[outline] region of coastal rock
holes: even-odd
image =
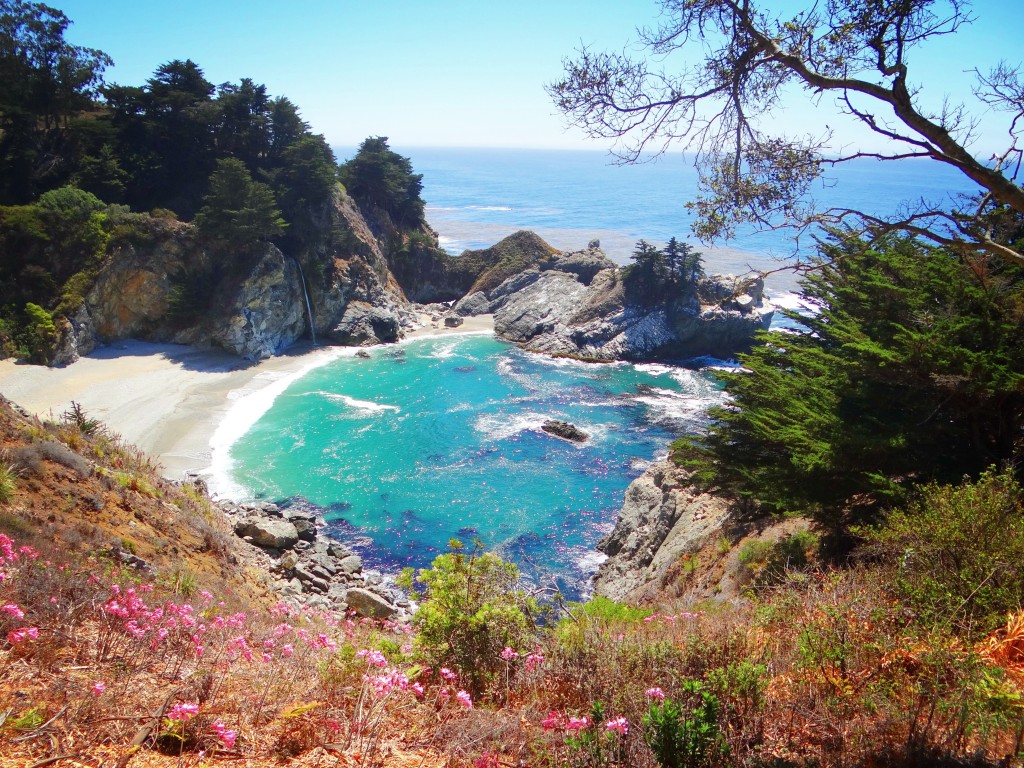
[[[362,559],[356,555],[350,555],[343,558],[338,562],[338,566],[341,572],[348,575],[352,575],[360,573],[362,570]]]
[[[268,245],[248,276],[242,283],[231,304],[233,310],[215,331],[211,339],[216,345],[245,359],[260,360],[277,354],[293,344],[305,332],[308,321],[298,268],[295,262],[286,258],[275,246]]]
[[[445,327],[452,328],[456,328],[463,325],[464,321],[463,317],[458,315],[452,314],[454,315],[449,315],[444,318],[444,323]]]
[[[362,301],[354,301],[349,303],[335,325],[326,332],[325,337],[337,343],[347,345],[363,345],[397,341],[402,327],[400,319],[388,309]]]
[[[571,423],[559,420],[548,420],[543,423],[541,428],[544,432],[569,441],[576,442],[585,442],[588,438],[587,434]]]
[[[366,589],[360,588],[352,588],[347,591],[345,598],[350,608],[361,616],[379,619],[390,619],[398,613],[397,608],[382,597]]]
[[[661,462],[652,465],[626,489],[624,503],[613,531],[599,543],[598,549],[609,556],[600,567],[594,581],[595,594],[619,601],[632,601],[649,585],[656,585],[684,555],[695,552],[721,533],[731,514],[730,502],[722,498],[697,492],[690,486],[688,473],[669,462]]]
[[[261,547],[280,550],[293,548],[299,540],[298,532],[293,524],[282,519],[250,518],[238,522],[235,526],[235,533],[242,537],[250,537],[256,545]]]
[[[763,281],[753,276],[714,275],[698,282],[686,293],[655,302],[627,294],[621,272],[596,249],[548,258],[483,295],[469,297],[455,306],[458,312],[466,314],[484,309],[494,312],[496,333],[533,351],[598,360],[628,360],[709,355],[727,357],[749,347],[756,332],[769,326],[774,311],[763,305]]]

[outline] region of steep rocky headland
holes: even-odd
[[[455,311],[464,315],[494,313],[496,333],[533,351],[598,360],[631,360],[708,355],[727,357],[748,347],[757,331],[768,327],[774,311],[764,305],[763,281],[755,276],[710,275],[664,295],[629,286],[630,268],[619,267],[606,257],[595,240],[587,249],[569,253],[550,252],[494,287],[481,286],[456,304]]]

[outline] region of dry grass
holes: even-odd
[[[716,726],[729,753],[708,766],[1020,766],[1024,727],[1024,614],[1014,614],[1004,628],[977,644],[962,641],[949,629],[920,626],[885,586],[890,577],[878,568],[812,572],[762,590],[749,601],[687,610],[685,606],[635,612],[597,602],[537,634],[534,647],[517,649],[496,686],[469,710],[458,699],[459,682],[423,665],[413,652],[413,629],[317,613],[296,614],[273,604],[214,507],[200,491],[161,480],[148,459],[101,429],[88,434],[70,424],[48,425],[23,419],[0,403],[0,451],[20,472],[0,515],[0,614],[0,765],[25,766],[300,766],[451,766],[455,768],[657,766],[645,723],[654,687],[692,712],[694,683],[719,703]],[[116,551],[126,548],[152,565],[155,577],[121,567]],[[629,722],[628,734],[608,732],[603,721],[621,716]],[[570,718],[591,718],[585,730],[574,735],[566,726]]]

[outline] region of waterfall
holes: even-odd
[[[314,321],[307,289],[302,268],[297,258],[292,258],[297,267],[299,272],[307,310],[307,314],[309,322],[309,327],[313,346],[316,346],[316,339]]]

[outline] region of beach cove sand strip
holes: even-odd
[[[267,389],[278,390],[313,369],[345,355],[353,355],[357,348],[296,345],[284,354],[253,364],[226,353],[179,345],[123,340],[98,349],[67,367],[50,368],[0,360],[0,394],[42,419],[56,419],[76,401],[88,416],[101,420],[107,427],[158,460],[165,478],[182,480],[188,472],[205,472],[214,463],[211,443],[222,422],[240,401]],[[443,337],[471,333],[493,332],[493,316],[468,317],[460,328],[432,328],[429,322],[406,338]],[[236,421],[252,424],[273,401],[262,397],[262,410]]]

